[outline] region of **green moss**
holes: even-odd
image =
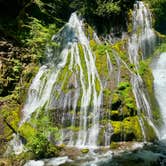
[[[93,35],[94,31],[92,27],[88,24],[86,22],[85,27],[85,33],[88,39],[91,40],[93,39]]]
[[[118,116],[119,115],[119,111],[117,110],[111,110],[111,117]]]
[[[109,122],[108,121],[107,119],[103,119],[99,122],[103,125],[105,125]]]
[[[69,67],[71,55],[69,52],[67,59],[66,65],[62,68],[58,75],[57,79],[58,80],[54,83],[57,84],[61,87],[61,90],[65,93],[67,93],[69,91],[70,87],[67,85],[69,85],[69,81],[71,77],[73,72],[70,70],[69,71]],[[54,94],[56,98],[58,98],[60,94],[58,93],[60,92],[55,91]]]
[[[20,116],[19,112],[20,110],[20,106],[13,101],[9,103],[4,104],[6,105],[1,106],[1,118],[2,116],[5,120],[6,119],[7,122],[17,131],[19,120],[20,122]],[[4,136],[8,136],[5,138],[9,139],[11,138],[12,130],[11,132],[11,128],[10,130],[9,127],[5,125],[4,131],[3,135],[4,133]]]
[[[33,127],[28,123],[25,123],[20,127],[18,133],[19,131],[20,135],[27,139],[27,141],[30,141],[32,137],[34,137],[36,133],[37,132],[35,128]]]
[[[118,121],[111,121],[111,124],[113,128],[113,134],[111,138],[112,141],[117,141],[115,142],[119,141],[122,141],[122,133],[123,135],[122,130],[122,122]]]
[[[86,149],[81,149],[81,151],[84,155],[85,154],[89,152],[89,149],[85,148]]]
[[[128,109],[133,111],[137,111],[136,103],[135,102],[134,98],[130,97],[126,97],[124,100],[124,102],[125,104]]]
[[[110,96],[111,94],[111,90],[107,88],[104,88],[103,92],[105,96]]]
[[[81,44],[78,44],[80,58],[81,62],[81,66],[83,70],[83,73],[85,81],[86,87],[88,86],[88,73],[87,70],[88,72],[87,68],[86,63],[84,56],[84,52],[82,47]]]
[[[111,142],[110,147],[110,149],[117,149],[119,146],[120,145],[116,142]]]
[[[124,129],[126,133],[125,137],[130,137],[130,135],[134,137],[132,138],[125,138],[128,139],[136,139],[137,141],[141,141],[142,139],[142,133],[138,118],[137,116],[133,117],[129,117],[125,119],[124,119],[123,123],[124,127]]]
[[[68,129],[74,131],[74,132],[78,132],[80,129],[80,128],[75,126],[71,126],[69,127],[68,128]]]
[[[95,49],[93,49],[95,56],[96,61],[95,62],[97,70],[101,79],[105,79],[106,80],[110,79],[109,77],[109,73],[107,65],[107,56],[106,52],[108,52],[109,55],[111,53],[111,49],[110,45],[106,45],[100,44],[101,45],[97,45],[96,44]]]
[[[128,12],[128,17],[129,23],[127,29],[128,27],[128,33],[131,33],[133,31],[132,18],[133,18],[132,14],[132,10],[130,9]]]
[[[95,53],[96,57],[96,62],[95,60],[96,66],[96,67],[100,76],[100,77],[107,76],[108,71],[107,68],[107,62],[105,50],[103,46],[98,46]]]
[[[120,107],[122,102],[119,94],[118,93],[114,93],[112,97],[111,105],[111,109],[116,110]]]
[[[146,72],[147,70],[151,70],[149,68],[149,64],[147,60],[145,61],[140,61],[139,66],[139,67],[138,71],[141,76],[143,76]]]
[[[136,116],[132,117],[128,117],[126,118],[122,121],[111,121],[111,123],[113,127],[114,131],[114,134],[112,136],[112,140],[115,141],[123,141],[121,140],[127,141],[131,141],[135,140],[138,141],[142,141],[143,137],[142,139],[142,133],[138,118],[139,117]]]
[[[152,112],[153,113],[154,123],[159,126],[162,124],[161,115],[159,109],[159,107],[154,94],[153,80],[154,80],[152,72],[149,65],[151,60],[150,59],[146,59],[146,60],[140,62],[139,73],[141,75],[145,85],[147,91],[149,102],[150,100]]]
[[[101,90],[101,87],[100,82],[97,78],[95,81],[95,87],[98,94],[98,96]]]
[[[90,40],[89,42],[91,49],[95,52],[97,48],[98,44],[93,40]]]
[[[127,40],[125,39],[123,40],[121,40],[117,42],[113,45],[112,44],[112,49],[116,52],[118,56],[120,56],[121,59],[125,61],[123,62],[126,62],[128,65],[130,63],[128,58],[128,54],[126,49],[125,46],[127,42]]]
[[[129,82],[120,82],[118,86],[118,90],[124,90],[130,86]]]

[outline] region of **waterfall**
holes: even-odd
[[[55,50],[48,49],[48,54],[47,63],[40,68],[29,89],[28,93],[28,97],[25,105],[23,109],[23,118],[20,125],[30,119],[34,112],[39,111],[42,107],[46,111],[53,109],[58,109],[63,111],[61,118],[61,134],[62,132],[61,143],[62,143],[69,139],[68,144],[70,146],[79,146],[77,147],[86,146],[97,146],[97,140],[99,132],[100,107],[102,99],[102,86],[95,64],[95,59],[90,47],[89,42],[83,30],[83,23],[78,17],[76,13],[73,13],[70,18],[68,23],[61,30],[57,35],[53,36],[53,40],[54,40],[61,46]],[[65,127],[71,127],[78,127],[79,129],[78,135],[76,136],[75,135],[74,131],[66,131],[69,130]],[[63,92],[63,87],[67,79],[69,82],[67,88],[69,92]],[[71,125],[65,126],[67,118],[69,118]],[[76,118],[79,118],[79,125],[76,126]],[[66,73],[62,77],[63,70],[66,69]],[[95,33],[95,40],[99,41]],[[78,109],[78,102],[80,102],[80,106]],[[72,109],[72,115],[69,113]],[[77,139],[74,139],[75,136]]]
[[[158,133],[153,123],[153,118],[151,109],[144,86],[144,82],[138,72],[139,66],[139,61],[147,56],[152,52],[155,41],[155,35],[152,28],[152,23],[150,11],[145,6],[142,2],[135,2],[133,14],[133,30],[128,42],[128,53],[130,63],[134,65],[135,72],[131,69],[125,60],[119,56],[117,52],[111,48],[105,47],[93,31],[93,36],[95,44],[102,45],[103,47],[100,51],[104,52],[102,56],[105,56],[105,63],[103,63],[107,69],[107,77],[99,75],[100,71],[97,70],[97,64],[96,62],[97,56],[90,46],[90,42],[85,32],[86,30],[83,21],[78,17],[76,13],[72,14],[67,24],[55,35],[51,38],[57,43],[57,46],[47,48],[47,55],[45,63],[41,67],[33,80],[28,92],[28,96],[22,111],[23,115],[20,126],[26,122],[31,122],[31,118],[39,119],[41,111],[52,116],[53,119],[56,120],[55,125],[59,125],[61,136],[58,144],[64,144],[70,146],[94,148],[98,147],[99,145],[109,146],[115,129],[113,127],[112,121],[120,125],[124,122],[121,119],[111,120],[111,98],[121,82],[125,81],[122,70],[125,68],[131,76],[131,80],[132,90],[135,97],[136,105],[138,110],[137,114],[139,118],[140,128],[141,128],[144,141],[146,141],[146,134],[144,120],[148,121],[150,126]],[[106,107],[103,103],[104,97],[104,90],[107,90],[110,95]],[[115,108],[117,112],[123,111],[122,108]],[[99,137],[100,131],[103,138],[99,141]],[[99,123],[105,120],[107,120],[107,124]],[[104,119],[105,114],[107,114],[107,118]]]
[[[153,49],[154,49],[155,39],[155,35],[152,28],[152,23],[151,14],[148,8],[146,8],[143,2],[139,1],[134,5],[133,18],[133,29],[131,37],[129,38],[128,45],[128,49],[129,59],[132,65],[133,63],[137,73],[138,74],[132,73],[131,76],[131,82],[133,89],[133,94],[134,94],[138,110],[139,120],[143,135],[144,139],[145,142],[146,140],[146,135],[144,127],[144,123],[141,115],[141,111],[143,111],[146,116],[150,126],[152,126],[152,127],[158,136],[159,136],[158,131],[152,122],[153,120],[151,109],[144,86],[143,80],[142,79],[138,72],[139,66],[139,62],[140,60],[145,58],[152,53]],[[142,54],[140,56],[140,50]]]
[[[152,28],[152,19],[151,14],[149,10],[143,2],[139,1],[137,2],[136,2],[134,6],[133,19],[133,32],[137,34],[133,35],[132,37],[134,38],[135,35],[136,35],[139,45],[140,48],[142,52],[143,58],[144,58],[151,54],[154,48],[155,42],[155,34]]]
[[[165,105],[166,99],[166,92],[165,94],[166,86],[166,53],[162,53],[157,60],[157,61],[154,62],[154,66],[152,68],[154,79],[154,85],[155,95],[159,104],[159,106],[160,108],[163,121],[164,124],[163,125],[161,129],[160,135],[161,137],[161,139],[166,139],[166,130],[165,132],[166,124],[166,109]]]
[[[139,60],[145,58],[152,53],[153,50],[155,45],[155,34],[152,28],[152,21],[151,14],[149,10],[144,4],[143,2],[139,1],[137,2],[136,2],[134,6],[133,17],[133,27],[132,34],[129,40],[128,48],[129,52],[129,58],[131,63],[135,65],[136,69],[138,69],[139,64]],[[142,56],[139,55],[139,50],[143,51],[142,52]]]

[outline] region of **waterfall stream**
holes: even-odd
[[[161,129],[160,136],[161,134],[161,139],[166,139],[166,108],[165,104],[166,100],[166,69],[166,53],[161,53],[157,60],[155,58],[155,61],[152,67],[152,69],[154,77],[154,85],[155,95],[159,104],[160,109],[164,125],[163,123],[163,125]]]
[[[129,59],[131,63],[135,65],[135,69],[138,71],[139,67],[139,61],[145,58],[152,53],[155,43],[155,35],[152,28],[152,23],[151,14],[149,10],[145,6],[143,2],[139,1],[134,5],[133,20],[133,31],[128,43],[128,47]],[[144,130],[144,124],[143,120],[141,116],[141,110],[145,111],[145,113],[147,116],[147,120],[151,126],[152,126],[158,137],[159,137],[159,134],[157,129],[154,125],[152,121],[153,121],[151,109],[151,107],[148,100],[146,92],[144,88],[144,84],[142,79],[138,72],[136,73],[138,74],[132,73],[131,74],[131,83],[133,87],[133,93],[134,93],[137,106],[138,110],[139,110],[138,114],[140,115],[139,118],[140,126],[141,126],[144,139],[145,142],[146,140],[146,134]],[[140,55],[140,50],[142,53],[142,55]]]

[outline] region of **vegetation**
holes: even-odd
[[[82,149],[81,152],[85,154],[89,152],[89,149],[85,148],[87,149]]]
[[[52,125],[48,117],[48,116],[39,115],[42,116],[38,119],[31,119],[31,122],[24,123],[19,130],[19,132],[27,141],[26,147],[28,151],[32,152],[34,154],[35,158],[44,158],[56,156],[58,154],[58,150],[55,145],[54,142],[55,142],[59,139],[59,135],[58,130],[56,127],[52,127]],[[49,138],[49,134],[50,136],[50,141]]]
[[[149,5],[150,3],[150,6],[155,17],[155,26],[158,31],[162,33],[166,33],[166,19],[165,14],[166,16],[166,9],[165,11],[166,5],[166,0],[152,0],[154,1],[149,0],[145,0]]]

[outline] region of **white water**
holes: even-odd
[[[13,139],[10,141],[6,151],[4,155],[5,156],[11,155],[9,154],[12,152],[13,152],[17,155],[21,154],[25,149],[24,150],[24,146],[22,142],[19,137],[19,135],[13,134]]]
[[[155,42],[155,34],[152,28],[152,19],[151,14],[149,10],[143,2],[140,1],[136,2],[134,6],[133,19],[133,31],[140,35],[136,36],[138,37],[138,42],[143,54],[143,58],[150,55],[152,52],[154,48]],[[140,29],[140,33],[139,31]]]
[[[154,48],[155,44],[155,38],[156,40],[155,34],[152,28],[152,21],[151,14],[149,10],[144,4],[143,2],[139,1],[137,1],[134,6],[133,17],[133,29],[132,34],[129,40],[129,44],[128,45],[130,62],[134,64],[137,70],[139,65],[139,60],[140,60],[151,54]],[[139,50],[143,51],[142,52],[142,56],[139,55]]]
[[[71,162],[71,160],[66,156],[63,157],[51,158],[50,159],[38,160],[37,161],[33,160],[28,161],[25,165],[24,163],[24,166],[58,166],[63,164],[67,162]]]
[[[128,49],[129,59],[132,64],[134,64],[135,69],[138,71],[139,67],[139,61],[151,54],[154,48],[155,40],[155,35],[152,28],[152,22],[151,15],[150,11],[146,7],[143,2],[139,1],[134,5],[133,20],[133,31],[128,43]],[[153,128],[157,135],[158,136],[159,136],[158,131],[152,122],[153,121],[151,109],[144,86],[143,80],[142,79],[138,72],[136,73],[138,74],[132,73],[131,76],[131,82],[133,89],[133,93],[135,97],[136,103],[138,110],[139,120],[142,131],[143,137],[144,137],[144,141],[146,141],[146,137],[143,120],[141,116],[141,111],[144,111],[144,113],[147,117],[147,121],[148,121],[150,126]],[[142,55],[140,55],[140,50],[142,53]]]
[[[159,104],[160,109],[164,125],[163,123],[163,125],[161,129],[160,136],[161,134],[161,139],[166,139],[166,53],[162,53],[159,57],[155,63],[154,61],[154,66],[152,68],[154,79],[154,85],[155,95]]]

